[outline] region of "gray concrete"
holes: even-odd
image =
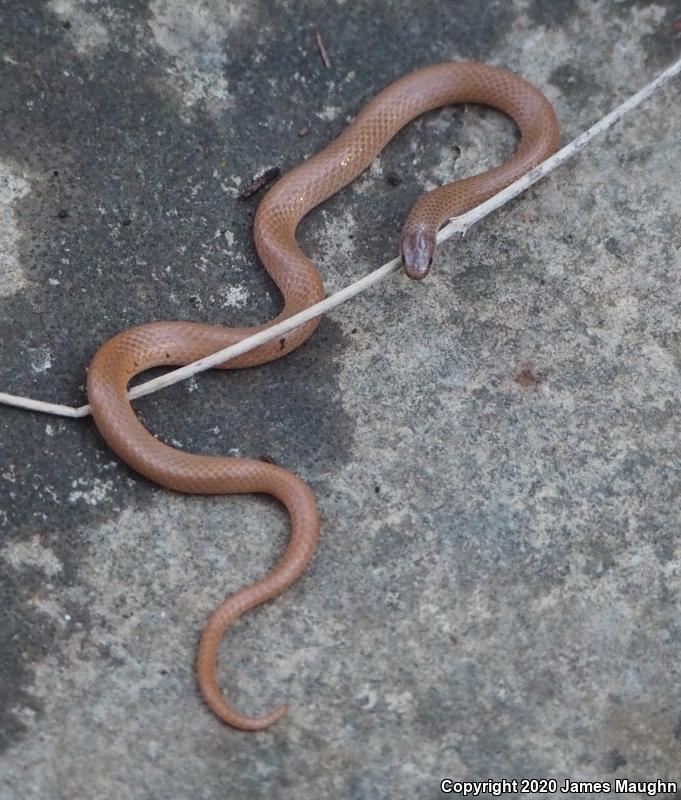
[[[220,673],[228,695],[244,710],[263,710],[287,698],[293,711],[273,732],[249,736],[221,726],[198,699],[191,664],[200,625],[221,596],[263,573],[285,546],[286,517],[275,504],[259,498],[184,498],[143,481],[113,457],[90,424],[0,409],[0,796],[3,800],[69,798],[438,798],[440,779],[539,776],[613,781],[617,778],[681,780],[681,495],[681,108],[678,81],[539,186],[477,227],[466,241],[443,245],[432,278],[417,286],[400,277],[335,311],[305,348],[278,363],[246,373],[209,375],[138,403],[145,424],[171,442],[192,451],[268,455],[309,480],[322,508],[324,536],[312,568],[285,596],[243,619],[225,643]],[[327,142],[377,89],[414,67],[438,60],[470,58],[506,65],[537,83],[555,103],[567,141],[679,55],[679,2],[440,2],[156,0],[0,1],[0,389],[78,404],[88,358],[113,332],[144,320],[183,318],[245,325],[275,314],[278,296],[255,258],[249,230],[257,200],[237,200],[239,190],[267,166],[289,168]],[[401,134],[362,178],[304,221],[300,237],[333,291],[392,256],[400,223],[421,190],[501,161],[514,146],[513,126],[494,112],[470,107],[429,114]],[[320,27],[332,67],[323,66],[313,37]]]

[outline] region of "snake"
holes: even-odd
[[[353,181],[408,122],[427,112],[449,104],[476,103],[499,110],[514,121],[520,133],[519,145],[504,163],[479,174],[454,181],[420,195],[409,213],[401,233],[400,252],[406,276],[421,281],[430,272],[438,231],[446,221],[473,208],[537,166],[559,147],[559,123],[550,101],[524,78],[502,68],[474,62],[444,62],[421,68],[396,80],[370,99],[333,142],[288,172],[268,190],[258,207],[253,224],[257,254],[283,297],[283,308],[269,323],[248,327],[230,327],[190,321],[160,321],[141,324],[119,333],[98,348],[87,370],[87,391],[94,422],[105,441],[125,463],[148,480],[174,491],[196,494],[267,494],[284,504],[290,519],[290,532],[285,551],[269,574],[228,595],[209,616],[201,632],[196,657],[198,689],[210,710],[229,726],[251,732],[269,728],[287,712],[287,704],[256,716],[240,712],[224,697],[217,675],[219,650],[226,631],[242,614],[283,592],[303,573],[317,548],[321,518],[313,492],[301,478],[277,464],[260,459],[213,456],[180,451],[156,438],[139,420],[128,397],[128,383],[138,374],[154,367],[184,365],[218,351],[283,320],[322,300],[326,294],[319,272],[296,241],[296,226],[306,214]],[[298,348],[312,335],[320,321],[318,317],[276,339],[218,365],[220,369],[246,368],[271,362]]]

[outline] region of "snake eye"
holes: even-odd
[[[402,236],[400,246],[403,265],[406,275],[413,280],[421,280],[427,275],[432,264],[435,246],[435,241],[429,233],[423,230],[405,231]]]

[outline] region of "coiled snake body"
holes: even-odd
[[[227,627],[247,610],[281,593],[301,575],[316,549],[320,519],[313,493],[301,479],[279,466],[258,460],[197,455],[181,452],[157,440],[139,422],[126,395],[129,381],[140,372],[161,365],[183,365],[219,350],[296,313],[324,298],[324,285],[315,267],[302,251],[295,238],[296,225],[311,210],[356,178],[404,125],[422,113],[450,103],[479,103],[499,109],[514,119],[523,137],[517,150],[504,164],[477,176],[464,179],[422,195],[411,210],[402,232],[401,249],[406,274],[418,280],[430,269],[437,231],[447,219],[474,207],[540,163],[559,146],[559,125],[550,103],[530,83],[503,69],[466,62],[433,65],[402,77],[375,96],[331,144],[284,176],[267,194],[258,208],[253,229],[258,254],[283,296],[284,307],[274,321],[252,328],[233,328],[186,322],[155,322],[131,328],[110,339],[97,352],[88,369],[87,388],[94,419],[105,440],[126,463],[152,481],[180,492],[204,494],[267,493],[283,503],[291,518],[291,533],[286,552],[269,575],[227,597],[210,616],[201,635],[197,657],[198,685],[207,704],[225,723],[244,730],[266,729],[285,714],[286,705],[256,718],[238,712],[224,699],[215,675],[219,646]],[[318,318],[269,343],[224,364],[219,368],[241,368],[265,363],[289,353],[309,338],[318,325]]]

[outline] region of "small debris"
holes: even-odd
[[[60,219],[65,219],[69,217],[69,214],[68,210],[64,209],[60,209],[57,213],[58,214],[56,216]]]
[[[537,389],[543,382],[543,376],[537,372],[536,372],[532,364],[527,364],[520,368],[514,375],[513,380],[518,384],[524,388],[531,389]]]
[[[672,24],[672,29],[677,32],[681,32],[681,18],[673,23]]]
[[[310,130],[306,127],[302,128],[298,131],[298,133],[299,137],[303,137],[307,135],[309,131]]]
[[[396,172],[392,172],[386,175],[385,179],[389,186],[394,187],[398,186],[402,183],[402,179]]]
[[[265,463],[276,465],[275,461],[271,456],[267,455],[261,455],[259,460]]]
[[[279,167],[274,167],[267,170],[258,177],[253,180],[251,184],[241,191],[239,195],[240,199],[248,199],[266,185],[277,179],[280,175],[281,171]]]
[[[70,21],[69,20],[65,20],[62,24],[62,27],[67,30],[71,29],[72,26]]]
[[[323,62],[326,68],[330,70],[331,66],[330,60],[320,33],[318,29],[315,31],[317,45]]]

